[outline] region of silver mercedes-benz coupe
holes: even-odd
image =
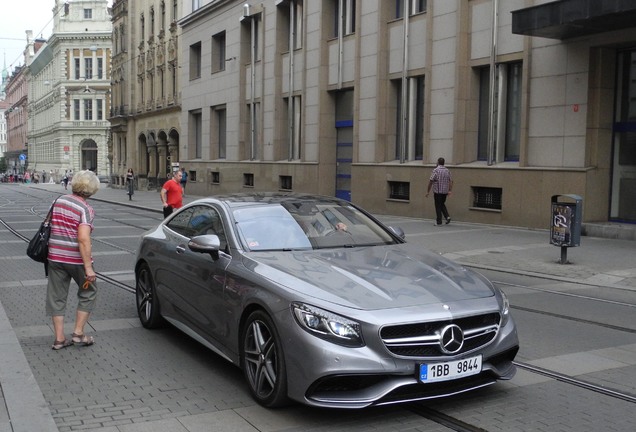
[[[242,369],[252,396],[265,407],[278,407],[292,400],[318,407],[358,408],[448,396],[489,385],[500,379],[511,379],[515,372],[513,360],[520,346],[506,296],[483,276],[406,241],[402,229],[385,226],[364,210],[347,201],[323,196],[275,193],[251,193],[203,198],[184,206],[142,237],[136,260],[136,302],[141,322],[145,328],[157,327],[165,320]]]

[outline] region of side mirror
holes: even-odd
[[[188,246],[191,251],[201,253],[207,253],[211,254],[212,258],[215,260],[219,259],[220,240],[218,236],[210,234],[195,236],[188,242]]]

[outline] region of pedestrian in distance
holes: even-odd
[[[135,177],[132,168],[129,168],[126,175],[126,182],[129,198],[129,200],[132,200],[132,197],[134,193],[134,185]]]
[[[47,174],[45,170],[43,170],[41,175],[41,179],[43,184],[46,183],[46,176]]]
[[[69,175],[68,170],[65,170],[64,177],[63,175],[62,182],[64,186],[65,190],[67,190],[69,181]]]
[[[173,210],[182,207],[183,203],[183,189],[181,186],[181,179],[182,173],[178,169],[171,174],[171,178],[165,182],[161,190],[160,194],[163,205],[163,213],[165,218],[172,214]]]
[[[97,297],[96,276],[93,266],[91,236],[95,214],[87,199],[99,190],[99,180],[93,171],[83,170],[76,174],[72,183],[72,194],[63,195],[54,202],[51,221],[51,233],[49,241],[48,264],[48,279],[46,301],[46,311],[52,318],[55,335],[52,349],[57,350],[73,345],[88,346],[94,344],[94,337],[85,335],[84,328],[95,305]],[[64,321],[71,278],[78,284],[77,296],[78,300],[74,329],[70,338],[66,338],[64,331]]]
[[[185,196],[186,185],[187,183],[188,175],[184,167],[182,167],[181,170],[181,177],[180,184],[183,190],[183,196]]]
[[[452,221],[445,204],[447,197],[452,193],[453,183],[452,176],[450,170],[445,167],[445,159],[441,156],[437,162],[437,166],[433,170],[429,180],[426,197],[428,197],[432,188],[433,191],[436,215],[436,226],[442,226],[442,216],[444,217],[446,225]]]

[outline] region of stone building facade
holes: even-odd
[[[56,0],[53,12],[53,22],[52,35],[35,55],[26,70],[29,87],[29,103],[28,149],[30,170],[52,172],[58,181],[66,171],[93,170],[99,175],[108,175],[111,170],[108,154],[108,142],[110,138],[110,125],[107,120],[110,107],[110,88],[112,32],[111,17],[106,0],[76,0],[70,3]]]
[[[151,116],[144,131],[165,131],[167,149],[178,144],[179,162],[190,174],[189,192],[202,195],[251,190],[274,190],[319,193],[347,198],[378,214],[434,218],[433,200],[424,198],[428,180],[437,159],[444,156],[456,183],[448,203],[453,219],[481,223],[547,228],[551,222],[551,198],[565,194],[581,196],[584,221],[636,221],[636,150],[632,78],[636,73],[636,8],[627,2],[510,0],[382,0],[377,2],[353,0],[281,0],[264,2],[203,0],[183,3],[179,51],[181,130],[179,140],[170,140],[170,124]],[[142,38],[129,46],[136,49],[134,78],[147,84],[149,47]],[[145,158],[156,141],[138,129],[134,134],[139,158]],[[138,111],[153,112],[136,89],[129,102]],[[139,24],[142,10],[133,17]]]
[[[17,66],[10,76],[5,88],[5,100],[7,107],[5,114],[7,129],[7,142],[4,154],[7,165],[7,172],[11,174],[18,174],[23,173],[27,165],[28,161],[20,159],[21,155],[28,155],[27,133],[28,129],[28,86],[25,77],[26,66]],[[33,48],[34,44],[31,38],[29,46]],[[27,47],[26,54],[30,51]]]
[[[180,122],[180,56],[179,43],[180,29],[177,24],[181,11],[181,0],[113,0],[113,75],[112,79],[113,105],[109,118],[112,128],[113,185],[123,185],[128,168],[132,168],[137,178],[139,188],[156,188],[162,185],[174,164],[178,164],[181,129]]]

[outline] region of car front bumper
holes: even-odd
[[[287,371],[288,394],[291,399],[313,406],[336,408],[362,408],[374,405],[383,405],[450,396],[493,384],[498,380],[512,379],[516,371],[513,361],[519,348],[518,338],[514,321],[510,317],[491,342],[480,349],[454,357],[442,358],[405,358],[392,355],[378,338],[367,340],[365,346],[358,348],[348,348],[325,341],[303,330],[292,320],[282,326],[281,336],[286,347],[285,356]],[[429,383],[419,383],[416,371],[419,364],[456,360],[473,356],[482,354],[482,370],[479,374],[453,380]]]

